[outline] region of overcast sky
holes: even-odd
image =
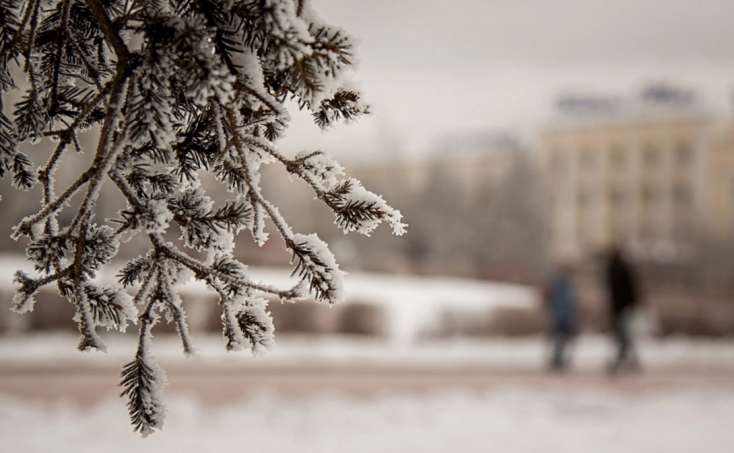
[[[734,88],[734,0],[453,0],[311,0],[322,18],[347,30],[359,40],[358,55],[360,63],[354,78],[375,110],[372,116],[350,125],[340,125],[323,134],[303,116],[298,114],[283,144],[287,149],[324,148],[336,155],[378,155],[383,152],[421,153],[439,138],[451,133],[510,128],[528,135],[551,114],[552,101],[559,92],[576,91],[621,94],[637,91],[645,82],[663,80],[700,91],[712,108],[729,112]]]

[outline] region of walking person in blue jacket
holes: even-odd
[[[545,299],[546,309],[549,321],[551,343],[552,347],[550,358],[549,367],[552,371],[563,371],[569,366],[569,350],[574,337],[577,331],[577,293],[573,278],[573,267],[569,264],[562,264],[557,268],[549,282],[545,292]]]

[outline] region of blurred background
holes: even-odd
[[[343,235],[306,187],[278,168],[268,168],[263,188],[298,232],[315,232],[328,243],[346,272],[346,302],[339,306],[271,303],[277,334],[276,348],[261,358],[225,352],[216,297],[194,283],[181,288],[199,355],[188,359],[180,353],[172,324],[159,326],[155,352],[169,375],[169,415],[165,430],[142,442],[128,427],[123,399],[116,398],[119,367],[133,356],[135,334],[109,334],[107,355],[77,353],[73,308],[51,289],[42,294],[34,312],[21,317],[0,309],[0,440],[16,450],[39,451],[73,445],[74,451],[206,451],[238,444],[263,451],[484,451],[497,445],[510,452],[565,451],[725,452],[734,439],[726,420],[734,419],[734,67],[731,1],[663,0],[454,1],[311,0],[323,17],[359,38],[359,66],[354,78],[373,107],[371,116],[323,132],[293,106],[293,122],[280,146],[287,153],[321,148],[338,158],[350,173],[402,211],[410,226],[407,235],[398,239],[382,229],[369,238]],[[642,369],[609,376],[605,367],[615,354],[604,277],[604,256],[612,245],[622,248],[639,281],[641,301],[632,326]],[[560,265],[573,268],[578,317],[569,366],[564,373],[549,373],[548,284]],[[23,261],[24,245],[9,239],[11,226],[36,209],[34,194],[17,193],[5,179],[0,184],[0,298],[10,302],[12,273],[30,267]],[[287,253],[275,237],[260,249],[243,233],[236,253],[264,282],[290,282]],[[113,217],[123,204],[113,189],[100,198],[100,219]],[[121,248],[121,260],[144,252],[142,240]],[[72,178],[77,167],[68,163],[57,176],[61,186]],[[93,433],[97,442],[62,444]],[[114,265],[98,278],[114,280]]]

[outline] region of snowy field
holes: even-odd
[[[731,422],[734,418],[734,393],[714,389],[707,391],[679,391],[631,396],[599,391],[547,391],[520,388],[476,393],[461,391],[421,395],[387,394],[367,399],[328,394],[289,399],[272,395],[262,395],[225,406],[213,408],[181,397],[169,398],[169,410],[164,431],[142,440],[130,431],[125,412],[119,400],[110,400],[86,409],[64,404],[46,406],[0,396],[0,438],[2,451],[30,453],[41,452],[109,453],[134,451],[140,453],[243,451],[263,453],[272,452],[354,453],[509,452],[619,453],[623,452],[668,453],[729,453],[734,442]]]

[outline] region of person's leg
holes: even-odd
[[[616,351],[614,357],[610,362],[608,370],[613,373],[619,370],[627,354],[627,350],[628,346],[624,323],[624,318],[622,313],[613,313],[612,318],[612,335],[615,345]]]
[[[624,364],[627,369],[635,371],[640,369],[640,364],[637,352],[636,343],[634,335],[634,317],[635,313],[633,308],[629,308],[625,310],[624,319],[625,340],[626,344],[625,351]]]
[[[549,367],[552,370],[556,370],[561,367],[562,359],[561,355],[562,355],[561,349],[562,349],[561,341],[559,332],[553,332],[551,337],[552,347],[550,360]]]
[[[566,363],[565,352],[566,348],[567,340],[565,333],[560,331],[556,331],[552,336],[553,346],[551,359],[550,368],[557,371],[565,368]]]
[[[563,332],[561,335],[559,349],[560,347],[559,355],[561,358],[561,369],[565,369],[568,365],[568,348],[569,336],[567,332]]]
[[[569,368],[572,364],[572,353],[574,345],[575,338],[575,334],[573,332],[569,332],[565,334],[564,345],[563,358],[564,368]]]
[[[619,340],[617,362],[620,367],[628,361],[631,343],[628,310],[624,310],[618,317],[618,334]]]

